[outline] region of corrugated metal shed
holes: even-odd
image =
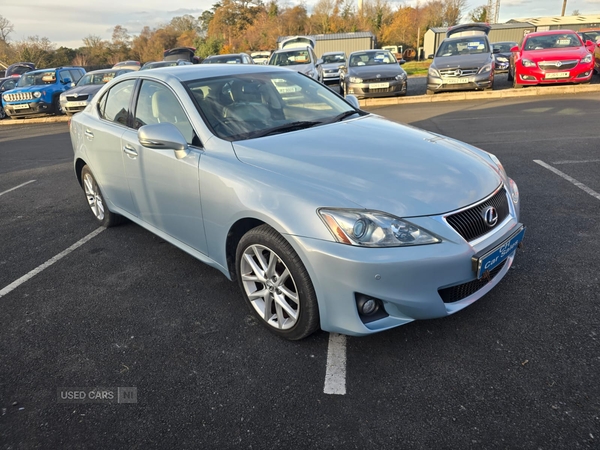
[[[512,23],[496,24],[491,24],[491,29],[489,35],[490,43],[508,41],[520,42],[524,35],[535,30],[535,26],[529,23],[517,22]],[[436,27],[428,30],[424,36],[424,54],[427,56],[434,54],[446,35],[448,28],[444,27]]]
[[[350,52],[376,48],[376,37],[370,32],[351,32],[349,33],[340,33],[326,34],[308,35],[316,40],[315,52],[319,58],[324,53],[334,51],[343,51],[348,55]],[[277,43],[279,49],[281,42],[294,36],[283,36],[278,38]]]

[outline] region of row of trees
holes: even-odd
[[[222,0],[198,17],[187,15],[173,18],[169,23],[156,28],[144,27],[139,34],[132,36],[127,29],[119,25],[115,25],[110,41],[91,34],[83,38],[83,46],[77,49],[62,47],[58,48],[45,37],[34,36],[22,41],[10,42],[10,34],[14,31],[14,27],[9,20],[0,16],[0,64],[8,64],[18,61],[32,61],[39,67],[73,64],[87,66],[107,66],[123,60],[132,59],[144,62],[162,59],[162,50],[179,46],[191,46],[197,48],[196,54],[201,57],[219,53],[246,52],[275,49],[277,40],[280,36],[370,31],[376,36],[379,45],[402,45],[406,48],[420,46],[427,28],[456,25],[465,15],[467,0],[419,0],[416,6],[396,6],[389,0],[363,0],[360,9],[353,0],[318,0],[309,15],[305,5],[283,6],[275,0],[264,3],[260,0]],[[470,20],[485,20],[485,6],[474,9],[465,19]]]

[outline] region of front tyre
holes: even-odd
[[[57,115],[62,115],[63,113],[60,103],[60,98],[59,96],[55,96],[53,102],[53,106],[54,114]]]
[[[263,225],[251,230],[243,236],[238,245],[236,253],[236,273],[239,285],[250,308],[262,324],[275,334],[290,340],[298,340],[308,336],[319,328],[319,315],[316,297],[312,283],[305,267],[297,254],[284,238],[268,225]]]
[[[86,164],[81,171],[81,179],[82,185],[89,207],[100,226],[109,227],[117,225],[124,221],[123,217],[110,211],[107,207],[99,187],[91,171]]]

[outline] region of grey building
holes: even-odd
[[[506,23],[528,23],[534,26],[536,31],[544,31],[562,29],[569,29],[575,31],[587,28],[600,28],[600,14],[592,14],[588,15],[566,16],[552,16],[531,18],[512,19]]]
[[[536,31],[535,26],[530,23],[517,21],[503,24],[491,24],[491,29],[489,35],[490,43],[508,41],[520,42],[524,35],[531,32]],[[427,56],[434,54],[445,37],[448,27],[440,27],[438,28],[432,28],[427,31],[424,36],[424,55]]]
[[[315,48],[315,52],[319,58],[326,52],[339,51],[344,51],[347,55],[354,51],[357,51],[376,48],[376,37],[370,32],[352,32],[348,33],[320,34],[309,36],[316,40]],[[279,37],[277,41],[278,48],[280,48],[280,43],[285,40],[294,36],[288,36],[284,37]]]

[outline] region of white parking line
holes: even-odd
[[[7,190],[0,193],[0,196],[24,186],[31,183],[35,182],[37,180],[31,180],[22,184]]]
[[[540,160],[534,160],[534,162],[549,170],[563,178],[597,199],[600,200],[600,194],[593,190],[587,186],[566,174],[555,168]]]
[[[567,164],[579,164],[596,163],[600,162],[600,159],[596,159],[594,160],[572,160],[556,161],[552,163],[556,165]]]
[[[106,228],[100,227],[63,251],[44,263],[7,286],[0,290],[0,298],[7,294],[38,274],[73,251],[103,231]]]
[[[329,339],[327,362],[324,390],[324,394],[342,395],[346,395],[346,336],[335,333],[331,333]]]

